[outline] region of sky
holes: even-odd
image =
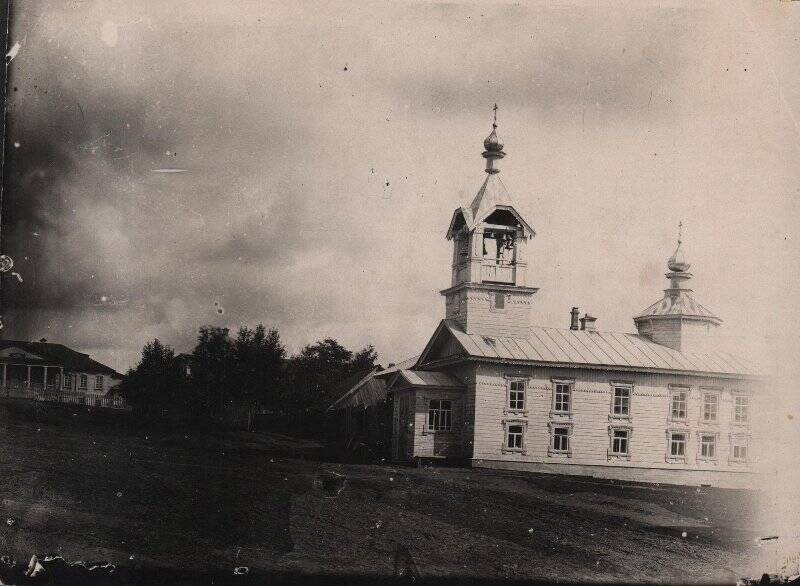
[[[566,327],[572,305],[598,316],[598,329],[633,332],[632,316],[660,297],[680,220],[697,300],[722,318],[730,346],[744,354],[798,347],[799,320],[793,304],[798,278],[797,220],[800,172],[798,11],[786,3],[673,2],[513,4],[509,3],[303,3],[55,0],[13,5],[11,40],[21,45],[10,69],[3,239],[21,278],[4,276],[6,338],[58,340],[122,371],[135,364],[143,344],[156,337],[182,351],[192,349],[200,325],[277,327],[290,352],[329,336],[354,349],[373,343],[384,365],[419,353],[445,311],[439,291],[449,285],[451,245],[444,237],[453,208],[470,202],[483,180],[482,142],[490,129],[494,102],[506,153],[500,175],[537,235],[529,247],[531,284],[538,287],[533,317],[539,325]]]

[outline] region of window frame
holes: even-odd
[[[88,390],[88,375],[83,373],[78,375],[78,389],[81,390]]]
[[[527,435],[528,421],[520,418],[503,419],[503,433],[501,453],[506,454],[506,453],[527,454]],[[520,436],[521,440],[521,447],[509,447],[509,436],[511,432],[510,429],[513,426],[521,426],[521,432]]]
[[[742,391],[732,391],[731,423],[736,426],[749,427],[752,419],[752,398],[750,394]],[[737,401],[742,399],[746,400],[745,409],[745,418],[742,420],[738,419],[738,410]]]
[[[104,387],[104,376],[102,375],[95,375],[95,381],[94,390],[100,390],[102,391]]]
[[[690,434],[687,429],[679,429],[671,428],[666,430],[666,445],[665,458],[667,462],[680,463],[686,463],[688,460]],[[672,449],[675,435],[679,435],[683,436],[683,454],[673,454]]]
[[[609,425],[608,429],[609,439],[609,443],[607,449],[607,459],[630,460],[632,455],[632,442],[633,428],[628,425]],[[626,437],[627,441],[626,445],[627,451],[623,453],[623,452],[614,451],[614,447],[615,433],[623,431],[627,433]]]
[[[551,457],[572,457],[573,451],[573,442],[572,438],[573,434],[573,422],[553,421],[548,422],[548,449],[547,454]],[[556,429],[567,429],[567,445],[567,449],[556,449],[554,444],[556,435],[555,433]]]
[[[610,381],[611,391],[609,420],[621,420],[628,421],[632,420],[632,401],[634,393],[634,383],[627,381]],[[617,389],[623,390],[627,390],[627,413],[615,413],[617,394]]]
[[[706,425],[718,425],[720,421],[720,390],[703,388],[701,391],[700,423]],[[714,397],[714,419],[706,419],[706,409],[707,405],[706,401],[706,397]]]
[[[67,372],[62,376],[61,387],[63,389],[72,389],[72,383],[73,377],[72,373]]]
[[[699,430],[697,433],[698,437],[697,450],[697,458],[698,462],[718,463],[719,459],[719,447],[720,445],[718,432],[714,432]],[[713,438],[713,456],[703,455],[704,437],[709,437]]]
[[[424,428],[427,434],[444,434],[453,433],[453,401],[451,398],[433,397],[426,397],[427,403],[426,418]],[[448,413],[447,422],[447,427],[442,426],[436,427],[436,424],[431,428],[431,415],[436,419],[437,412],[440,418],[442,413]],[[449,403],[449,409],[444,409],[442,406],[443,401]],[[432,403],[437,402],[439,405],[435,410]]]
[[[550,380],[552,384],[551,399],[551,416],[571,417],[573,413],[575,383],[575,379],[568,379],[554,378]],[[557,404],[558,390],[558,386],[566,386],[568,390],[568,404],[566,410],[560,410],[556,409]]]
[[[746,465],[752,463],[752,457],[751,452],[752,448],[751,435],[747,433],[731,433],[729,436],[729,446],[730,446],[728,459],[729,465]],[[739,456],[740,457],[735,456],[735,447],[740,447],[744,445],[747,454],[743,457]]]
[[[688,421],[689,415],[689,411],[690,387],[680,387],[676,386],[669,389],[668,421],[684,423]],[[684,413],[683,417],[676,417],[674,413],[675,396],[680,394],[684,394],[683,405]]]
[[[504,412],[507,414],[522,414],[524,415],[528,413],[528,395],[529,379],[528,377],[509,375],[505,375],[506,383],[506,399]],[[520,393],[519,389],[512,389],[512,385],[517,384],[518,383],[522,383],[522,407],[513,407],[512,402],[511,393]]]
[[[508,307],[508,303],[510,300],[510,294],[502,292],[491,292],[490,295],[490,310],[497,312],[503,312],[507,311]],[[502,306],[498,306],[497,302],[498,298],[502,299]]]

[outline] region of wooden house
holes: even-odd
[[[393,396],[392,454],[399,462],[422,458],[453,458],[470,460],[472,466],[604,477],[637,481],[734,487],[749,486],[753,476],[753,416],[766,385],[764,377],[746,360],[716,349],[715,336],[722,320],[697,302],[687,284],[691,277],[679,236],[676,250],[667,262],[669,284],[662,298],[634,317],[636,333],[603,332],[596,329],[596,318],[572,308],[565,329],[533,326],[536,288],[531,285],[527,259],[535,229],[520,215],[499,175],[498,163],[505,155],[495,125],[483,145],[487,176],[470,206],[455,209],[446,236],[453,244],[451,286],[441,292],[445,299],[445,316],[413,366],[374,376],[386,380],[387,392]]]

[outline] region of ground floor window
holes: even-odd
[[[449,400],[431,399],[429,404],[428,417],[428,431],[451,431],[452,413],[452,402]]]
[[[716,459],[716,436],[711,434],[702,434],[701,436],[700,457],[706,459]]]
[[[625,456],[629,455],[630,429],[612,429],[611,436],[611,443],[610,454],[617,456]]]
[[[731,439],[731,457],[734,462],[744,462],[748,461],[749,451],[749,442],[747,437],[741,436],[733,436]]]
[[[686,449],[687,437],[685,433],[672,433],[670,436],[669,456],[673,458],[684,458],[686,454]]]
[[[524,421],[513,421],[505,421],[505,435],[503,447],[504,451],[512,451],[523,452],[525,449],[525,429],[526,425]]]

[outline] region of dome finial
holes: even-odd
[[[485,150],[481,155],[487,159],[487,163],[486,172],[491,174],[499,172],[496,162],[505,156],[503,149],[503,144],[496,132],[497,126],[497,113],[498,107],[495,102],[493,109],[493,117],[492,130],[490,134],[484,141],[484,146]]]
[[[690,268],[690,264],[686,262],[683,252],[681,249],[682,239],[682,227],[683,229],[682,221],[679,221],[678,230],[677,246],[673,254],[668,260],[668,267],[670,271],[677,272],[685,272]]]

